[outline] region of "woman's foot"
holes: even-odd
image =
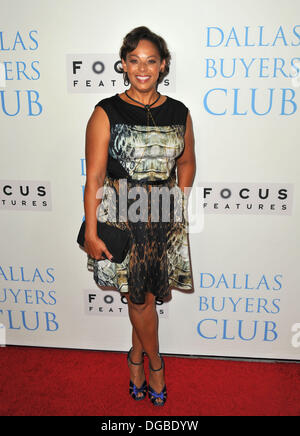
[[[145,398],[147,391],[147,385],[145,377],[144,367],[143,365],[144,361],[143,356],[143,352],[136,352],[132,347],[128,353],[127,359],[130,372],[130,381],[129,392],[132,398],[136,400],[141,400]]]
[[[149,397],[152,403],[157,406],[163,406],[166,400],[167,396],[166,387],[164,377],[164,362],[162,357],[158,355],[159,356],[149,359],[149,389],[148,391]]]

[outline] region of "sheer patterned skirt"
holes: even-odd
[[[158,299],[162,300],[169,299],[171,289],[192,291],[193,287],[190,253],[185,210],[185,198],[174,177],[157,186],[146,182],[134,182],[115,179],[106,176],[104,183],[102,199],[97,215],[99,220],[105,220],[107,224],[123,229],[129,229],[131,236],[131,247],[122,263],[115,263],[108,260],[95,260],[88,256],[88,269],[93,271],[96,284],[104,290],[111,289],[117,290],[121,293],[129,293],[130,300],[136,304],[144,304],[146,292],[150,292]],[[166,195],[160,195],[162,186]],[[126,203],[127,212],[123,208]]]

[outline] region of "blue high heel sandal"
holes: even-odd
[[[166,385],[165,385],[160,393],[157,393],[149,384],[148,390],[148,394],[149,398],[154,406],[163,406],[165,403],[167,398],[167,394]],[[152,371],[156,372],[164,369],[164,362],[163,358],[159,355],[160,358],[162,363],[160,368],[158,369],[152,369],[151,365],[149,361],[149,369]],[[158,400],[160,399],[161,401]]]
[[[129,388],[129,393],[132,398],[136,401],[138,401],[142,400],[146,397],[147,391],[147,385],[146,380],[145,380],[140,388],[138,388],[130,379]],[[128,353],[127,358],[128,364],[137,365],[141,365],[144,363],[144,356],[143,358],[142,362],[136,363],[131,360],[130,355],[132,348],[131,348]],[[144,355],[144,353],[143,352],[143,357]]]

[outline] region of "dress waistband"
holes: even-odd
[[[125,179],[132,184],[137,185],[141,184],[142,185],[162,185],[168,182],[173,178],[175,178],[175,173],[174,168],[167,179],[153,180],[153,181],[145,179],[140,180],[134,179],[128,176],[129,177],[116,177],[112,176],[109,174],[107,174],[107,177],[113,180],[123,180]]]

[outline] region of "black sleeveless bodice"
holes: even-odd
[[[147,111],[141,106],[137,106],[126,102],[117,94],[111,97],[101,100],[95,107],[99,106],[104,109],[109,119],[111,136],[109,146],[107,173],[110,177],[121,178],[129,178],[139,181],[167,180],[175,166],[175,159],[182,153],[184,146],[184,138],[186,121],[188,110],[184,104],[177,100],[167,97],[164,103],[150,110],[155,123],[154,126],[151,118],[147,124]]]

